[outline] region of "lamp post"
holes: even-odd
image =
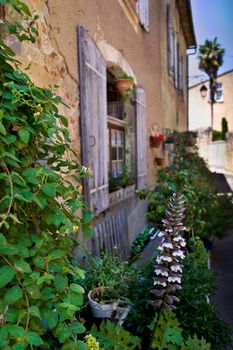
[[[210,97],[211,115],[211,128],[213,131],[213,124],[214,114],[214,110],[215,94],[216,90],[215,86],[215,81],[212,77],[212,79],[210,79],[209,87],[210,93]],[[205,99],[207,95],[208,88],[203,84],[200,89],[200,93],[202,98]]]

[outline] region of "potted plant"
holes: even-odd
[[[133,92],[134,83],[134,79],[132,76],[124,75],[115,80],[115,85],[118,92],[121,96],[126,97],[129,95],[131,95]]]
[[[84,289],[89,290],[87,298],[92,312],[93,317],[100,318],[114,318],[118,311],[124,314],[124,310],[129,310],[130,301],[129,298],[129,289],[134,277],[135,271],[133,267],[129,265],[127,261],[123,261],[117,254],[117,249],[115,249],[112,256],[104,251],[100,256],[94,257],[88,253],[86,255],[89,265],[89,266],[86,270],[86,278],[84,284]]]
[[[164,159],[161,157],[156,157],[156,164],[159,166],[163,166],[164,164]]]

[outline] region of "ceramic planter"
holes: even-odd
[[[174,143],[166,143],[165,141],[164,146],[164,150],[168,152],[173,152],[174,150]]]
[[[133,80],[121,79],[117,79],[119,80],[115,80],[115,85],[117,90],[120,95],[124,97],[127,94],[133,89],[134,84]]]
[[[89,291],[88,296],[88,301],[91,308],[93,317],[98,318],[111,318],[113,313],[116,309],[117,303],[117,301],[113,303],[100,303],[95,300],[95,295],[96,295],[104,288],[104,289],[107,293],[108,289],[107,287],[97,287]]]

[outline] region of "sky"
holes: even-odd
[[[206,39],[212,40],[217,37],[218,42],[225,51],[223,66],[219,69],[218,74],[220,74],[233,68],[233,0],[191,0],[193,21],[197,44],[197,54],[189,57],[189,84],[190,86],[202,81],[205,80],[205,73],[198,69],[198,59],[197,57],[199,45],[204,43]]]

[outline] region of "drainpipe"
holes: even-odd
[[[189,46],[187,50],[195,50],[191,52],[188,52],[186,56],[187,64],[187,73],[186,78],[187,94],[187,117],[188,115],[187,122],[187,130],[189,130],[189,87],[188,83],[189,83],[188,79],[189,67],[189,56],[191,55],[195,55],[197,51],[197,49],[196,45],[193,45]]]

